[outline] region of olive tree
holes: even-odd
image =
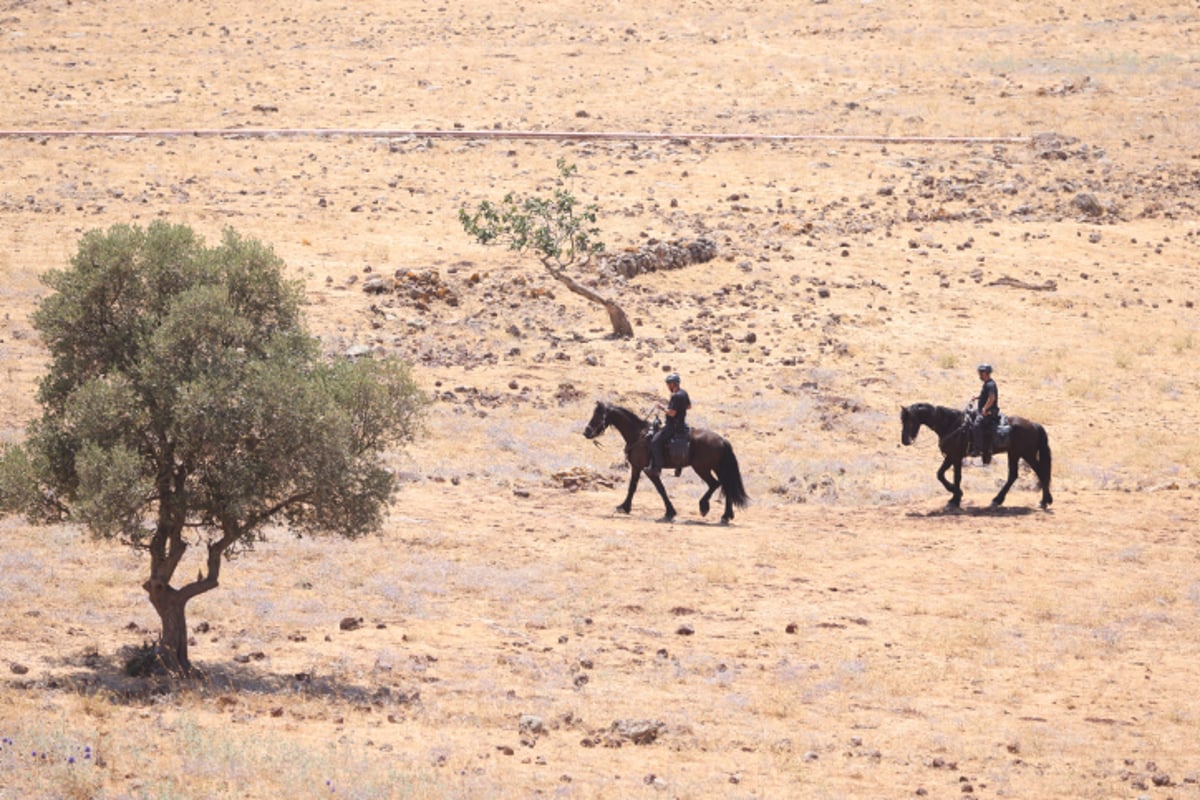
[[[148,554],[149,568],[144,588],[162,623],[157,653],[167,668],[180,674],[190,671],[185,607],[190,600],[217,587],[224,560],[253,549],[271,525],[303,534],[330,532],[353,538],[379,529],[397,486],[383,459],[386,449],[408,443],[418,431],[424,400],[406,365],[390,359],[326,360],[302,320],[300,283],[284,279],[281,261],[269,247],[226,230],[219,244],[210,248],[187,227],[157,221],[145,229],[121,225],[85,233],[68,269],[50,271],[42,280],[52,290],[32,316],[51,359],[36,396],[43,413],[28,425],[24,441],[0,451],[0,510],[22,513],[33,522],[76,522],[97,537],[124,543]],[[187,549],[205,547],[196,579],[177,578]]]
[[[615,302],[604,297],[568,274],[568,270],[586,268],[593,257],[603,252],[605,248],[596,225],[598,207],[592,203],[583,207],[566,186],[577,173],[577,168],[559,159],[557,184],[550,197],[532,196],[521,197],[509,192],[498,205],[486,200],[479,203],[473,213],[461,208],[458,216],[466,232],[483,245],[503,245],[521,254],[532,253],[537,256],[549,274],[573,292],[606,308],[615,337],[633,337],[633,329],[624,311]]]

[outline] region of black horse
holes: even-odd
[[[938,479],[952,495],[949,505],[957,508],[962,500],[961,473],[963,460],[968,455],[971,438],[970,428],[966,423],[966,412],[926,403],[917,403],[901,409],[902,443],[909,446],[913,443],[922,425],[927,426],[939,436],[939,448],[945,457],[937,473]],[[1008,453],[1008,479],[992,502],[993,507],[1001,505],[1017,477],[1020,459],[1024,459],[1034,471],[1039,479],[1042,495],[1040,506],[1045,510],[1053,501],[1050,491],[1051,475],[1051,452],[1046,431],[1041,424],[1016,416],[1009,416],[1008,420],[1011,428],[1006,441],[997,436],[994,451]],[[954,467],[953,484],[946,480],[945,473],[950,466]]]
[[[706,516],[710,507],[709,499],[717,489],[721,488],[725,501],[725,510],[721,523],[726,524],[734,518],[734,507],[744,508],[749,501],[731,444],[721,436],[703,429],[691,428],[690,433],[690,450],[688,463],[707,485],[708,489],[699,502],[700,513]],[[628,409],[598,401],[592,417],[582,434],[592,441],[611,425],[620,432],[626,442],[625,453],[631,468],[631,475],[627,497],[617,510],[628,514],[631,510],[631,503],[641,474],[650,464],[649,435],[650,423]],[[677,515],[659,476],[647,472],[647,476],[657,489],[665,504],[664,522],[672,519]]]

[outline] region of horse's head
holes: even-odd
[[[583,431],[583,435],[588,439],[594,439],[603,433],[609,424],[608,416],[609,408],[604,402],[597,402],[595,410],[589,422]]]
[[[915,440],[920,429],[921,421],[914,411],[912,407],[901,407],[901,411],[900,416],[902,424],[902,431],[901,440],[903,445],[907,446],[912,444]]]

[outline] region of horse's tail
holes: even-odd
[[[1044,490],[1050,491],[1052,464],[1052,456],[1050,447],[1048,443],[1048,436],[1044,426],[1038,425],[1038,436],[1037,459],[1040,466],[1041,464],[1043,474],[1038,476]]]
[[[735,507],[743,508],[749,503],[750,499],[746,492],[738,463],[731,444],[727,440],[723,446],[722,453],[716,471],[724,497]]]

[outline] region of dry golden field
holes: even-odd
[[[39,274],[66,265],[83,231],[165,218],[216,240],[225,226],[270,243],[308,287],[310,324],[333,358],[361,346],[409,358],[433,402],[425,436],[393,460],[404,484],[383,534],[363,541],[297,540],[283,531],[223,572],[222,586],[188,606],[199,678],[181,684],[125,678],[121,653],[155,637],[157,619],[141,588],[146,561],[76,530],[0,519],[0,798],[487,798],[1200,797],[1200,501],[1197,368],[1200,223],[1200,11],[1194,2],[963,3],[870,1],[464,3],[0,0],[0,129],[33,133],[0,136],[0,443],[20,440],[46,359],[28,316],[43,293]],[[605,315],[551,280],[534,260],[474,244],[459,227],[457,209],[513,191],[548,191],[559,158],[580,168],[574,192],[597,205],[610,250],[631,252],[658,240],[711,238],[715,261],[626,279],[587,276],[630,314],[636,338],[611,340]],[[665,371],[680,370],[695,405],[691,418],[733,442],[753,503],[727,527],[697,513],[698,478],[667,478],[680,517],[660,525],[661,501],[643,484],[629,516],[613,513],[629,477],[615,431],[594,447],[580,435],[597,399],[643,410],[662,395]],[[958,407],[978,390],[977,362],[994,362],[1004,410],[1044,423],[1054,452],[1054,506],[1043,512],[1027,469],[999,511],[988,508],[1004,466],[967,465],[963,510],[946,512],[934,436],[900,446],[899,406],[921,400]],[[442,138],[387,130],[668,133],[664,139]],[[431,272],[458,302],[361,291],[367,278]],[[376,130],[375,134],[188,135],[180,130]],[[803,140],[711,140],[702,133],[817,136]]]

